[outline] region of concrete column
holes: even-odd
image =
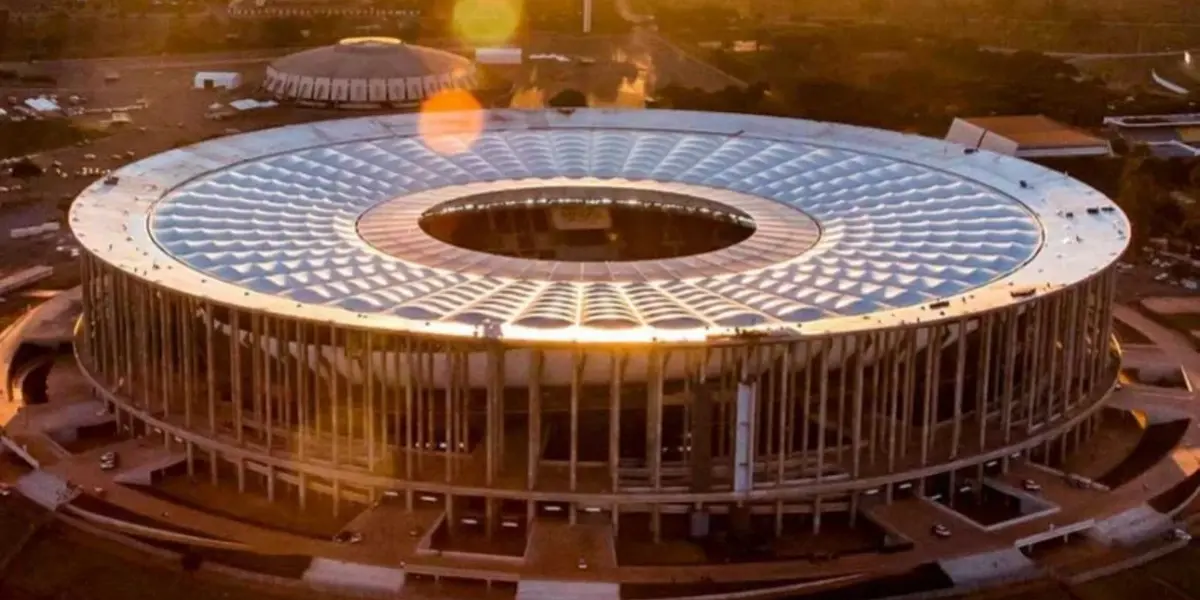
[[[623,377],[625,357],[623,353],[615,352],[611,355],[610,371],[611,375],[609,393],[609,422],[608,443],[610,479],[611,492],[617,492],[619,488],[620,434],[621,397],[621,386]]]
[[[543,356],[541,351],[535,349],[531,354],[530,382],[528,388],[527,421],[527,489],[532,490],[536,488],[541,449],[541,377],[543,362]],[[615,461],[612,467],[615,490]],[[611,384],[616,388],[618,383],[614,380]],[[610,460],[612,455],[612,451],[610,447]],[[610,432],[610,443],[612,437]]]
[[[754,450],[752,446],[753,424],[754,409],[758,390],[757,381],[746,374],[738,384],[736,396],[735,469],[733,489],[735,493],[748,493],[753,487],[753,472]]]
[[[662,445],[663,385],[663,372],[664,354],[654,347],[649,353],[649,365],[647,375],[647,426],[646,457],[651,477],[651,485],[656,492],[661,489]],[[661,506],[656,503],[651,505],[651,525],[654,542],[661,542]]]
[[[691,408],[690,412],[691,422],[691,450],[689,454],[691,474],[691,491],[695,493],[709,492],[712,485],[712,441],[711,437],[713,408],[710,390],[701,382],[695,382],[692,387]]]

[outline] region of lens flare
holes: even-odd
[[[432,150],[443,155],[453,155],[468,151],[483,131],[484,115],[480,104],[470,92],[453,89],[439,92],[422,103],[418,125],[418,132],[422,141]]]
[[[455,33],[461,40],[469,45],[480,47],[505,45],[514,38],[521,18],[521,0],[458,0],[453,11],[453,25]]]

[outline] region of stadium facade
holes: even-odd
[[[1116,260],[1128,243],[1129,223],[1107,198],[1064,175],[1015,159],[913,136],[825,123],[708,113],[583,111],[489,111],[482,122],[451,113],[384,116],[301,125],[219,139],[145,159],[88,188],[71,208],[70,223],[84,249],[84,313],[76,343],[79,362],[125,426],[162,433],[167,445],[186,451],[189,471],[261,478],[271,499],[304,504],[317,494],[340,502],[372,500],[394,491],[408,506],[440,506],[452,527],[471,522],[499,535],[524,535],[534,518],[603,519],[620,535],[670,537],[680,524],[694,536],[716,528],[762,532],[817,531],[831,518],[854,523],[865,506],[916,493],[934,497],[1022,456],[1044,462],[1068,455],[1094,432],[1120,360],[1110,329]]]

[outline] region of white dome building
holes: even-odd
[[[445,89],[473,89],[476,85],[475,65],[468,59],[446,51],[407,44],[395,38],[370,37],[345,39],[336,44],[295,53],[276,60],[267,69],[264,88],[280,100],[312,105],[365,109],[413,105]]]

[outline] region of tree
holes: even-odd
[[[1193,188],[1200,188],[1200,163],[1195,164],[1189,172],[1188,179],[1189,185]]]
[[[9,18],[10,14],[8,9],[4,8],[0,8],[0,52],[3,52],[8,44],[8,35]]]
[[[885,7],[883,0],[860,0],[860,9],[869,17],[874,18],[880,16]]]
[[[588,106],[588,101],[586,96],[580,91],[573,89],[564,89],[551,98],[547,103],[548,106],[555,108],[584,108]]]
[[[1116,156],[1125,156],[1130,150],[1130,145],[1124,138],[1118,137],[1110,142],[1111,149]]]
[[[1066,11],[1066,7],[1063,0],[1046,0],[1045,5],[1045,9],[1048,16],[1053,19],[1059,19],[1065,16]]]
[[[187,573],[193,573],[199,570],[203,562],[203,557],[192,551],[187,551],[181,555],[180,560],[182,570]]]
[[[988,0],[988,8],[994,13],[1005,18],[1010,17],[1013,15],[1015,8],[1014,0]]]
[[[27,179],[42,175],[43,169],[27,158],[14,163],[11,169],[12,176],[23,179]]]

